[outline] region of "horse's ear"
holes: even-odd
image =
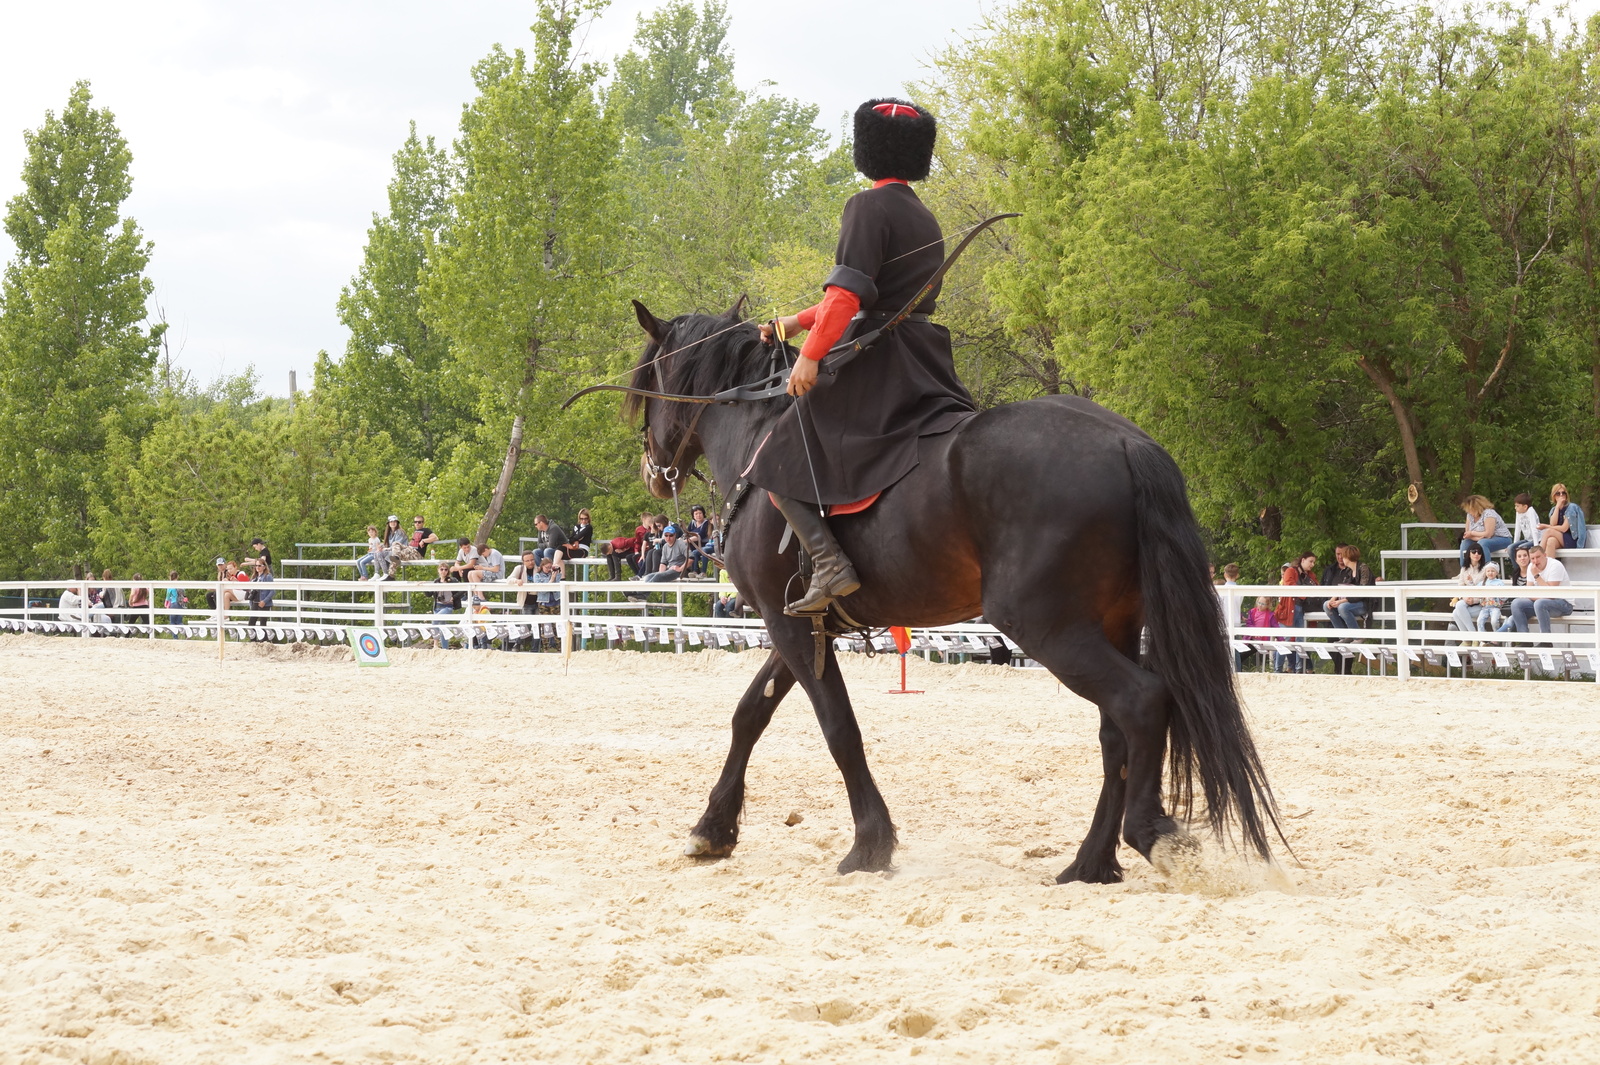
[[[650,338],[657,344],[662,343],[667,331],[661,322],[641,303],[637,299],[632,301],[638,322]]]
[[[729,310],[723,317],[737,321],[743,321],[743,310],[748,298],[748,293],[740,295]]]

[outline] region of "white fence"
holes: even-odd
[[[408,581],[279,580],[270,584],[187,581],[176,586],[187,602],[167,607],[168,582],[0,582],[0,631],[66,635],[271,641],[345,641],[351,628],[382,630],[387,640],[401,645],[425,642],[468,648],[536,641],[564,650],[630,645],[686,651],[704,646],[765,647],[769,640],[760,619],[712,618],[687,609],[686,599],[701,607],[725,587],[702,581],[665,583],[566,581],[552,585],[454,584]],[[1257,652],[1256,668],[1272,668],[1275,663],[1354,660],[1364,673],[1405,679],[1438,671],[1447,676],[1512,675],[1574,678],[1598,675],[1600,643],[1593,606],[1600,584],[1588,583],[1561,588],[1490,588],[1507,602],[1502,617],[1512,617],[1512,600],[1566,599],[1576,609],[1551,621],[1551,632],[1501,632],[1455,631],[1450,600],[1467,593],[1481,598],[1486,590],[1437,581],[1385,582],[1369,588],[1297,587],[1300,599],[1351,594],[1377,601],[1365,628],[1332,628],[1315,612],[1301,628],[1249,628],[1238,616],[1259,597],[1273,599],[1287,590],[1274,584],[1221,587],[1229,641],[1237,653]],[[913,631],[914,651],[948,660],[986,654],[999,643],[1025,655],[987,623],[975,622]],[[142,598],[140,604],[83,610],[91,587],[119,589],[119,604]],[[435,613],[433,592],[461,593],[466,609]],[[271,609],[253,609],[244,596],[271,590]],[[556,596],[552,614],[533,613],[540,591]],[[861,640],[839,640],[840,650],[868,650]],[[873,651],[892,650],[892,640],[878,636]],[[71,591],[63,607],[59,593]]]

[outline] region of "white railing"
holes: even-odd
[[[757,618],[713,618],[690,610],[729,588],[704,581],[644,582],[575,581],[517,586],[505,582],[443,585],[419,581],[280,580],[271,583],[181,582],[175,586],[187,601],[173,608],[164,604],[171,581],[68,581],[0,582],[0,631],[66,635],[266,641],[345,641],[351,629],[380,629],[391,643],[427,642],[470,648],[540,639],[563,650],[633,645],[682,651],[711,645],[738,648],[768,646],[764,624]],[[1228,639],[1237,653],[1258,652],[1262,669],[1284,654],[1304,660],[1354,659],[1368,673],[1405,679],[1439,669],[1447,676],[1520,671],[1523,676],[1595,676],[1600,662],[1600,633],[1593,606],[1600,584],[1588,583],[1559,588],[1505,586],[1490,590],[1434,581],[1381,583],[1370,587],[1301,585],[1294,597],[1317,600],[1334,594],[1378,601],[1364,628],[1333,628],[1315,611],[1300,628],[1249,627],[1239,614],[1258,597],[1275,598],[1290,590],[1274,584],[1219,587]],[[1551,621],[1552,632],[1502,632],[1456,631],[1449,600],[1463,594],[1482,599],[1488,590],[1504,600],[1564,598],[1579,609]],[[976,621],[913,631],[914,651],[948,660],[986,654],[996,642],[1025,655],[992,626]],[[142,590],[140,606],[61,607],[58,593],[67,588],[84,604],[91,588],[118,589],[124,604]],[[464,608],[436,614],[434,592],[461,595]],[[526,613],[520,600],[536,602],[540,592],[554,595],[553,613]],[[244,596],[271,591],[271,610],[253,609]],[[867,650],[861,639],[840,639],[841,650]],[[893,642],[883,635],[875,637],[873,651],[890,651]]]

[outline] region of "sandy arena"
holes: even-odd
[[[903,847],[893,875],[833,873],[851,831],[842,785],[798,689],[755,754],[741,848],[731,861],[699,865],[680,853],[723,759],[730,711],[759,658],[729,654],[579,654],[564,674],[559,656],[396,652],[394,669],[358,671],[343,650],[234,646],[219,664],[214,645],[0,638],[0,746],[5,806],[0,815],[0,1062],[169,1063],[260,1062],[725,1061],[1202,1062],[1573,1062],[1600,1061],[1600,693],[1592,687],[1247,677],[1257,734],[1301,861],[1289,886],[1241,868],[1178,891],[1126,849],[1124,885],[1047,887],[1084,834],[1099,785],[1095,713],[1041,672],[912,664],[920,696],[887,696],[894,660],[846,659],[874,770],[899,825]]]

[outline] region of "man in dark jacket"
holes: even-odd
[[[926,110],[896,99],[868,100],[854,115],[854,161],[874,186],[852,197],[844,208],[835,267],[825,281],[823,302],[777,323],[782,335],[810,331],[789,380],[789,393],[797,398],[757,451],[749,481],[769,491],[813,561],[813,577],[805,594],[785,610],[794,615],[819,613],[860,587],[855,571],[835,540],[825,516],[828,506],[866,501],[899,480],[918,464],[918,439],[946,432],[977,412],[975,404],[956,373],[948,330],[927,320],[938,294],[937,287],[917,306],[917,313],[842,368],[819,376],[818,363],[836,343],[877,328],[907,305],[937,271],[944,258],[942,229],[908,184],[928,176],[936,133],[935,119]]]

